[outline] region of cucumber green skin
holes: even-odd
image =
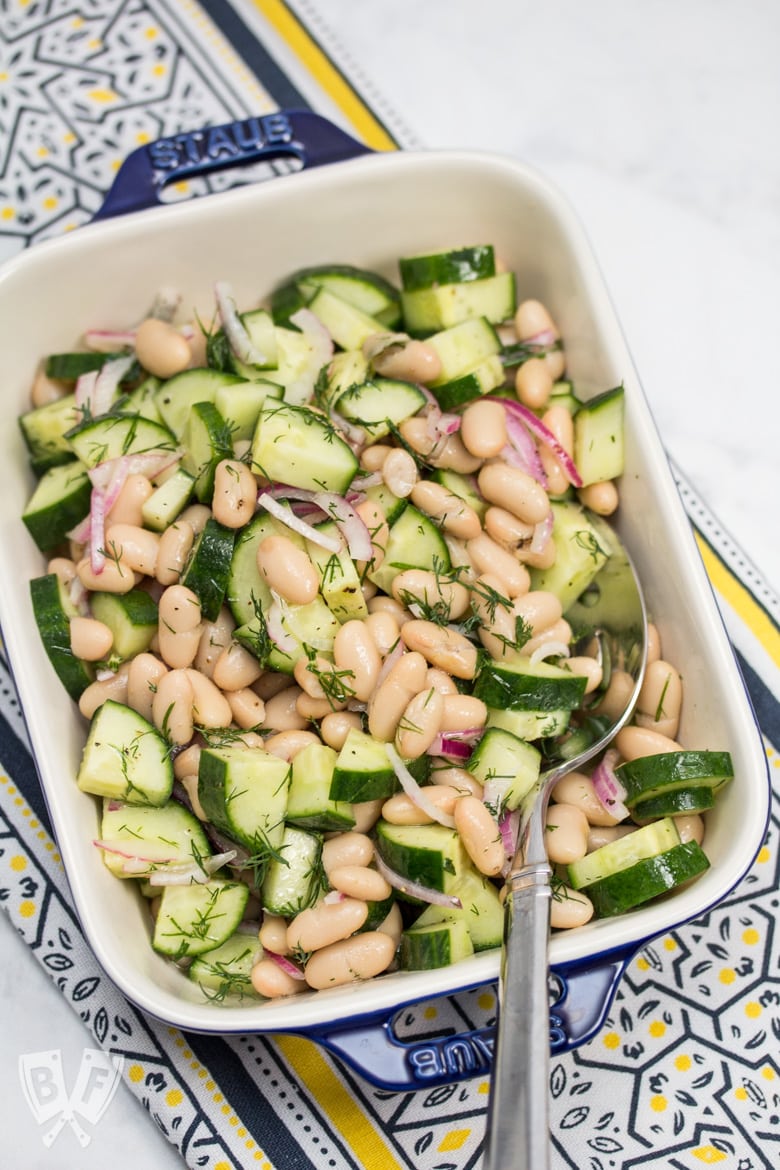
[[[402,970],[428,970],[448,966],[472,955],[474,950],[466,925],[463,921],[452,920],[421,927],[414,927],[402,933],[399,954],[399,964]]]
[[[237,932],[229,937],[222,945],[211,950],[204,952],[191,963],[188,972],[189,979],[198,984],[207,996],[221,993],[228,987],[230,996],[240,999],[247,995],[256,998],[251,979],[251,971],[254,964],[262,954],[262,948],[255,936]]]
[[[733,777],[733,766],[730,752],[684,750],[679,752],[661,753],[621,764],[616,770],[616,774],[626,789],[625,803],[630,809],[638,802],[661,796],[680,788],[703,787],[717,789]]]
[[[460,898],[461,908],[454,908],[430,904],[415,922],[415,926],[423,926],[445,921],[462,921],[465,925],[475,952],[501,947],[504,933],[505,914],[496,886],[487,878],[477,872],[473,867],[468,867],[448,892]]]
[[[439,825],[409,826],[396,826],[380,820],[375,827],[376,848],[385,863],[398,874],[427,888],[450,893],[467,866],[465,855],[459,836],[455,831]],[[406,898],[402,890],[397,895]]]
[[[46,376],[55,380],[70,381],[76,381],[82,374],[101,369],[105,363],[127,355],[120,352],[109,354],[90,351],[52,354],[47,357],[45,365]]]
[[[404,291],[412,291],[430,287],[436,284],[451,284],[480,279],[495,275],[495,264],[494,249],[492,245],[479,245],[452,250],[441,253],[399,259],[399,270]]]
[[[483,667],[475,683],[474,694],[485,702],[488,707],[502,709],[544,711],[575,710],[581,705],[586,683],[585,677],[572,675],[566,678],[550,678],[513,671],[492,660]]]
[[[329,794],[331,800],[337,802],[360,803],[367,801],[390,798],[398,789],[398,782],[392,767],[388,764],[387,769],[368,772],[357,769],[351,769],[343,764],[337,764],[332,776]]]
[[[376,273],[349,265],[335,264],[310,267],[299,270],[284,284],[275,290],[271,298],[271,310],[277,325],[287,326],[291,315],[308,304],[311,297],[299,287],[299,282],[329,287],[328,277],[355,282],[356,286],[368,285],[376,290],[378,308],[366,309],[359,300],[349,302],[374,316],[391,330],[400,321],[400,307],[398,291],[391,283]],[[343,284],[341,294],[345,300]]]
[[[715,803],[715,792],[711,787],[697,787],[676,789],[645,800],[636,802],[631,811],[631,817],[635,822],[640,823],[669,816],[690,815],[708,811]]]
[[[66,539],[67,533],[85,518],[90,509],[91,485],[87,474],[78,462],[70,460],[48,470],[39,484],[39,488],[47,491],[47,480],[59,488],[56,498],[40,507],[36,502],[37,488],[22,515],[22,521],[41,552],[49,552]]]
[[[94,672],[91,666],[73,654],[70,645],[69,615],[64,606],[59,579],[55,574],[47,574],[29,581],[33,612],[44,649],[60,681],[71,698],[77,701],[84,690],[94,679]]]
[[[609,917],[625,912],[662,894],[705,871],[710,865],[708,858],[697,842],[692,840],[675,846],[661,854],[643,860],[616,874],[589,885],[584,891],[593,903],[597,917]]]
[[[224,944],[233,933],[241,920],[249,895],[249,888],[241,883],[213,879],[206,883],[187,886],[163,886],[160,909],[156,920],[152,946],[159,953],[176,957],[199,955],[213,950]],[[181,930],[198,920],[198,910],[202,927],[183,934]]]
[[[396,896],[394,891],[385,899],[378,901],[367,901],[368,913],[365,921],[356,933],[362,933],[376,930],[383,923],[396,901]]]
[[[227,592],[235,538],[235,530],[225,527],[211,517],[207,521],[194,546],[185,569],[180,578],[180,583],[193,591],[200,599],[202,615],[208,621],[216,621]]]

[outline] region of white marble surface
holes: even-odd
[[[653,5],[621,0],[551,0],[543,5],[511,0],[372,0],[325,0],[305,8],[326,21],[345,50],[426,146],[481,148],[509,152],[542,169],[578,208],[600,260],[668,451],[770,584],[780,588],[780,542],[776,539],[780,424],[776,382],[776,320],[780,304],[780,158],[775,148],[780,101],[780,10],[773,0],[657,0]],[[61,1046],[68,1082],[72,1084],[84,1046],[92,1040],[0,914],[0,1108],[2,1163],[32,1170],[84,1170],[111,1162],[112,1170],[183,1165],[130,1094],[121,1088],[84,1151],[67,1131],[48,1152],[22,1098],[16,1068],[20,1054]]]

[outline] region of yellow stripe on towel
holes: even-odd
[[[708,575],[713,586],[750,630],[776,666],[780,668],[780,632],[770,617],[755,600],[750,592],[720,558],[706,541],[697,533],[696,537],[699,549]]]
[[[254,5],[271,25],[279,36],[296,55],[334,103],[350,121],[364,143],[373,150],[396,150],[397,144],[339,70],[317,43],[304,26],[282,0],[251,0]]]
[[[366,1113],[359,1106],[349,1090],[337,1076],[314,1043],[303,1038],[290,1035],[278,1035],[276,1041],[287,1063],[305,1085],[331,1124],[340,1134],[364,1170],[403,1170],[402,1164],[395,1158],[383,1137]]]

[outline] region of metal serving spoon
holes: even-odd
[[[641,587],[629,557],[611,526],[589,512],[588,516],[611,553],[593,582],[566,613],[575,635],[582,633],[576,652],[587,652],[600,659],[606,679],[615,668],[626,672],[634,683],[624,707],[589,745],[569,759],[562,759],[563,740],[554,746],[552,760],[524,804],[517,851],[507,880],[505,930],[499,990],[499,1021],[486,1132],[484,1170],[546,1170],[549,1166],[549,1067],[550,1045],[548,963],[552,871],[544,844],[545,821],[551,789],[562,776],[581,767],[603,750],[630,717],[643,679],[646,658],[647,620]]]

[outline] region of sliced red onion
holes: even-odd
[[[373,555],[370,533],[367,526],[346,498],[329,492],[317,492],[314,497],[314,501],[334,522],[346,541],[350,556],[357,561],[370,561]]]
[[[554,521],[554,517],[552,509],[546,517],[535,525],[529,551],[535,555],[539,555],[545,551],[552,537]]]
[[[500,815],[512,783],[512,778],[508,776],[502,777],[489,777],[484,784],[482,798],[484,804],[493,810],[496,817]]]
[[[558,334],[552,329],[542,330],[528,338],[523,338],[523,343],[529,346],[534,346],[542,348],[546,348],[555,344],[558,340]]]
[[[346,896],[344,893],[338,890],[331,890],[323,897],[323,903],[328,905],[337,904],[344,900]]]
[[[509,441],[502,451],[500,456],[511,465],[516,466],[532,477],[546,489],[548,483],[538,450],[531,435],[521,421],[506,411],[506,428]]]
[[[537,417],[532,410],[520,403],[507,399],[495,399],[504,405],[507,411],[520,418],[536,440],[550,449],[560,464],[563,471],[570,483],[576,488],[582,487],[582,479],[572,459],[562,446],[556,437]]]
[[[215,297],[221,323],[230,348],[238,359],[248,365],[264,367],[268,358],[258,350],[249,335],[239,315],[232,293],[232,289],[228,282],[218,281],[215,285]]]
[[[570,654],[570,646],[563,642],[551,640],[542,644],[535,649],[530,656],[530,662],[533,664],[552,657],[561,657],[568,658]]]
[[[282,523],[306,539],[333,553],[341,552],[341,546],[340,542],[322,533],[297,516],[291,509],[282,505],[267,492],[262,492],[258,497],[258,504]]]
[[[169,286],[164,286],[159,289],[149,312],[149,316],[169,323],[173,320],[181,300],[181,296],[178,290]]]
[[[175,857],[162,858],[158,857],[153,858],[145,855],[131,842],[122,842],[121,847],[115,842],[95,838],[92,843],[98,848],[105,852],[121,857],[127,861],[141,862],[145,865],[164,864],[175,861]]]
[[[91,351],[102,353],[111,353],[122,348],[134,348],[136,336],[136,330],[124,330],[90,329],[84,333],[84,342]]]
[[[135,362],[134,355],[127,354],[107,361],[97,373],[88,409],[94,418],[108,412],[117,393],[120,383]]]
[[[91,492],[90,513],[90,563],[93,573],[99,574],[103,571],[106,559],[105,552],[105,540],[106,496],[103,490],[93,487]]]
[[[433,756],[439,756],[460,762],[468,759],[472,753],[475,740],[482,734],[482,729],[472,729],[456,733],[438,733],[428,750],[427,754]]]
[[[520,810],[505,810],[499,819],[498,825],[507,860],[506,866],[507,871],[517,850],[520,822]]]
[[[409,896],[424,902],[459,909],[463,906],[460,898],[424,886],[409,879],[399,874],[385,863],[381,856],[377,852],[374,858],[377,870],[392,887]]]
[[[289,321],[300,330],[309,345],[310,353],[305,368],[298,377],[287,384],[284,393],[284,400],[295,405],[300,405],[311,400],[316,382],[322,367],[328,363],[333,356],[334,348],[332,339],[327,329],[311,310],[302,308],[290,316]]]
[[[235,859],[237,851],[231,850],[220,854],[213,855],[198,862],[194,862],[185,866],[171,866],[163,870],[156,870],[149,875],[149,884],[156,887],[179,885],[200,884],[205,884],[215,872]]]
[[[449,413],[431,410],[427,416],[426,423],[426,433],[433,443],[437,444],[451,435],[459,431],[461,424],[460,416]]]
[[[616,763],[620,756],[616,749],[608,749],[594,771],[591,777],[595,793],[607,813],[619,822],[629,817],[629,811],[625,804],[626,790],[615,774],[614,769]]]
[[[367,444],[368,434],[366,429],[348,420],[334,409],[332,407],[329,412],[330,420],[357,456]]]
[[[305,980],[305,975],[298,966],[285,956],[268,950],[264,950],[264,956],[268,958],[278,965],[284,972],[292,978],[301,981]]]
[[[399,636],[396,642],[385,658],[380,669],[377,679],[375,690],[376,692],[391,670],[404,654],[405,650],[404,644]]]
[[[361,502],[358,497],[362,497],[363,493],[371,487],[378,486],[384,483],[380,470],[369,474],[358,474],[352,482],[352,486],[347,498],[350,503]]]
[[[425,795],[397,752],[393,745],[389,743],[385,745],[385,750],[398,780],[403,790],[412,802],[434,821],[448,828],[455,828],[455,821],[453,816],[444,812],[439,808]]]
[[[68,588],[68,596],[71,603],[82,616],[88,616],[89,612],[89,595],[87,590],[80,580],[78,576],[74,576],[71,581]]]
[[[88,543],[90,536],[91,518],[89,513],[84,519],[66,534],[68,539],[83,545]]]
[[[282,601],[278,594],[272,592],[273,600],[265,616],[267,633],[269,637],[282,652],[289,655],[295,652],[298,648],[299,643],[285,628],[283,622],[283,612]]]

